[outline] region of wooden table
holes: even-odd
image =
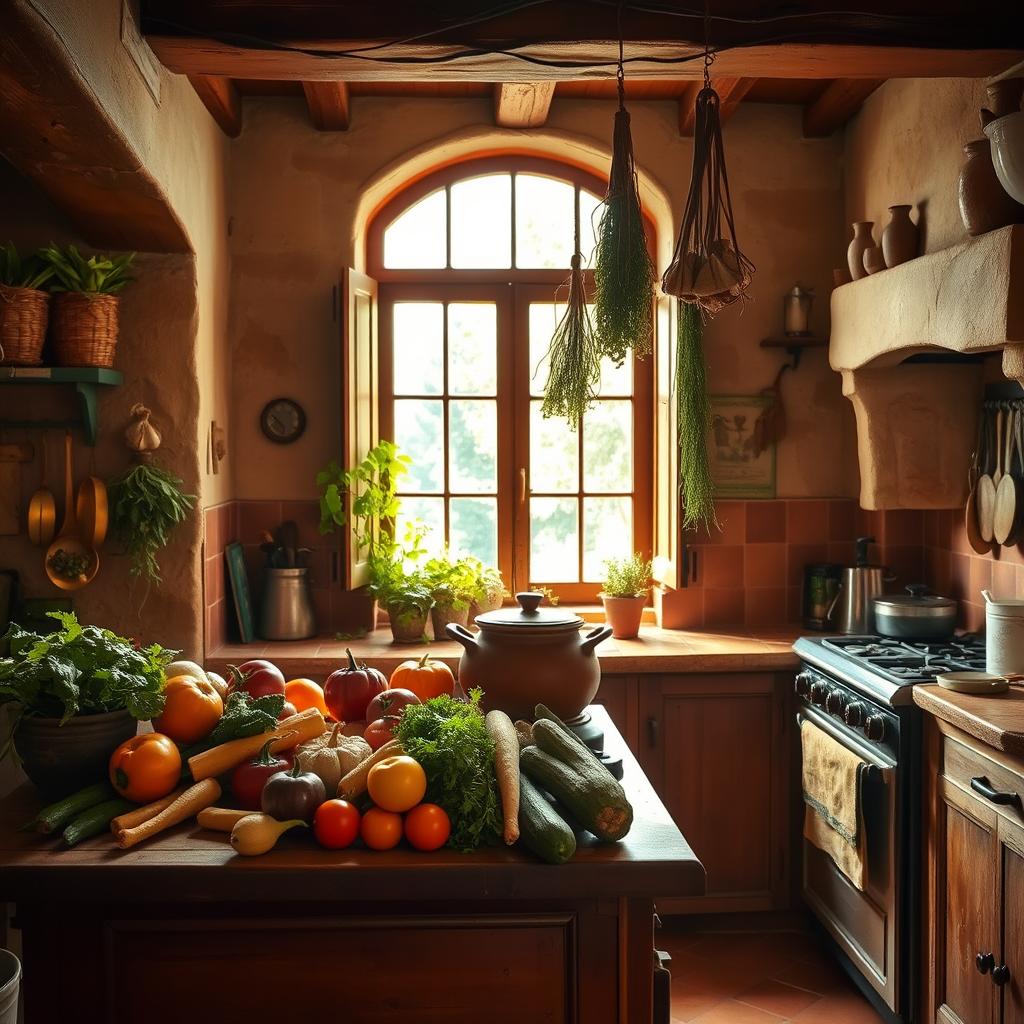
[[[626,840],[611,846],[583,838],[573,862],[548,866],[521,852],[494,848],[472,854],[320,850],[304,835],[288,834],[271,854],[255,858],[235,857],[224,837],[186,824],[131,851],[118,851],[104,835],[70,850],[16,829],[39,805],[34,791],[25,786],[0,803],[0,900],[14,901],[23,935],[25,998],[28,1024],[73,1020],[191,1024],[202,1021],[294,1021],[319,1012],[351,1021],[453,1024],[564,1022],[639,1024],[652,1020],[653,896],[691,896],[703,893],[705,872],[601,707],[592,712],[606,731],[606,746],[624,754],[625,784],[636,813]]]

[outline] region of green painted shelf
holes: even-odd
[[[79,397],[81,413],[81,423],[87,444],[95,446],[98,430],[98,389],[102,387],[113,387],[122,384],[123,376],[119,371],[105,368],[83,367],[10,367],[0,366],[0,385],[24,384],[33,385],[59,384],[73,385]],[[37,428],[66,427],[75,425],[76,421],[26,420],[13,420],[0,418],[0,425]]]

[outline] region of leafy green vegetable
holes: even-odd
[[[463,703],[446,695],[404,708],[396,733],[406,753],[422,765],[429,781],[425,800],[439,804],[450,817],[452,829],[448,844],[458,850],[469,851],[498,841],[503,825],[494,767],[494,744],[487,733],[483,714],[479,707],[482,691],[478,688],[471,691],[469,703]]]
[[[208,738],[211,747],[227,741],[247,737],[271,730],[275,727],[284,704],[284,696],[280,694],[269,694],[255,699],[240,691],[236,691],[228,696],[222,717]]]
[[[63,722],[76,715],[98,714],[126,708],[136,719],[147,720],[157,716],[163,708],[164,667],[179,654],[155,644],[139,649],[107,629],[81,625],[73,613],[52,612],[48,615],[58,621],[61,628],[45,636],[11,625],[0,641],[0,651],[7,652],[0,660],[0,704],[13,703],[20,706],[17,715],[58,718]],[[10,745],[9,739],[0,756],[6,753]]]

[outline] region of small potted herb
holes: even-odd
[[[13,711],[11,730],[0,750],[0,758],[12,755],[19,759],[32,783],[48,794],[59,796],[106,776],[107,762],[113,749],[137,732],[137,721],[154,719],[163,709],[164,668],[178,655],[155,644],[140,649],[107,629],[80,625],[74,614],[51,612],[60,628],[45,636],[11,625],[0,639],[0,704],[11,704]]]
[[[431,615],[434,637],[437,641],[446,637],[446,625],[453,622],[465,627],[468,622],[470,608],[479,591],[477,574],[473,565],[468,559],[451,560],[447,554],[427,561],[424,569],[430,584],[433,601]]]
[[[369,589],[388,614],[394,643],[418,643],[427,641],[426,628],[433,600],[430,581],[424,572],[416,569],[406,570],[400,556],[392,559],[376,559],[371,562],[371,578]]]
[[[641,555],[635,553],[627,558],[605,560],[606,579],[600,596],[604,606],[606,619],[613,631],[613,637],[620,639],[629,639],[637,637],[651,581],[652,563],[644,560]]]
[[[468,556],[465,560],[472,569],[476,578],[474,598],[469,611],[469,620],[474,620],[479,615],[500,608],[509,594],[500,571],[493,567],[485,565],[481,560]]]
[[[48,318],[50,297],[43,287],[53,274],[53,268],[36,253],[22,258],[12,242],[0,247],[0,364],[33,366],[42,364],[42,354]]]

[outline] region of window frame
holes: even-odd
[[[510,153],[463,159],[410,181],[374,212],[367,231],[367,269],[380,284],[380,372],[379,417],[381,436],[393,438],[393,368],[392,331],[394,303],[405,301],[447,302],[493,300],[497,304],[498,356],[497,416],[498,420],[498,566],[513,593],[534,584],[549,586],[563,601],[596,603],[601,584],[593,582],[559,583],[529,577],[529,359],[518,355],[529,352],[528,309],[530,302],[564,301],[564,288],[569,269],[519,268],[491,269],[435,268],[386,268],[384,262],[384,231],[397,217],[432,192],[472,177],[496,173],[536,173],[603,197],[607,181],[570,163]],[[633,359],[633,549],[651,558],[654,538],[655,356],[642,361]],[[644,220],[649,247],[654,255],[654,223],[645,213]],[[587,268],[584,281],[589,295],[593,293],[593,272]],[[449,492],[446,474],[444,494],[445,515],[447,533]],[[580,567],[582,576],[583,519],[579,519]],[[451,203],[446,203],[450,265]],[[512,184],[512,235],[515,231],[515,190]],[[582,513],[583,490],[577,495]],[[447,442],[447,407],[444,430]]]

